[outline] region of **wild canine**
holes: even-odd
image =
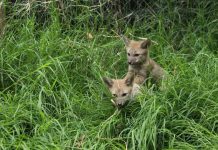
[[[124,41],[127,53],[128,64],[128,68],[127,79],[129,75],[130,76],[134,75],[135,77],[134,82],[140,85],[144,83],[148,77],[150,75],[152,79],[155,83],[159,83],[162,78],[163,80],[164,74],[164,70],[153,60],[149,57],[149,48],[151,44],[151,40],[148,39],[139,41],[131,40],[124,36],[122,36],[123,40]]]
[[[5,24],[5,17],[4,13],[3,2],[1,2],[0,5],[0,35],[4,33],[3,32]]]
[[[107,86],[113,97],[113,99],[111,100],[114,105],[119,108],[123,107],[129,101],[133,99],[135,95],[139,93],[139,84],[138,86],[135,82],[134,84],[134,76],[129,76],[128,78],[120,79],[112,79],[104,77],[103,80],[104,82]]]

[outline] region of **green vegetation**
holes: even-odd
[[[171,2],[155,1],[147,3],[138,1],[125,4],[103,0],[99,3],[80,0],[76,2],[68,1],[60,9],[56,2],[47,3],[38,1],[18,2],[14,4],[5,2],[5,6],[7,21],[5,32],[0,41],[0,149],[97,149],[101,150],[106,149],[154,150],[159,149],[202,149],[207,150],[218,149],[218,55],[217,51],[218,45],[218,2],[212,0],[206,1],[175,1]],[[166,91],[157,91],[150,87],[144,89],[135,102],[131,103],[121,111],[115,109],[112,105],[107,89],[101,80],[103,76],[122,78],[127,70],[126,55],[123,42],[116,34],[124,34],[130,38],[147,37],[156,42],[150,49],[150,54],[170,75],[170,80],[166,82],[167,87]],[[91,34],[94,38],[87,38],[87,33]]]

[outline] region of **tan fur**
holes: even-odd
[[[149,52],[148,48],[150,47],[151,42],[149,39],[145,40],[138,41],[130,40],[123,36],[125,44],[127,53],[128,63],[129,63],[127,77],[134,75],[135,77],[134,82],[140,85],[141,84],[143,84],[148,77],[150,75],[155,82],[159,82],[164,76],[164,70],[153,60],[149,57]]]
[[[4,14],[3,3],[0,3],[0,35],[4,33],[3,32],[5,24],[5,18]]]
[[[112,101],[115,106],[118,107],[123,107],[126,103],[127,102],[133,99],[139,92],[139,86],[133,82],[134,80],[134,78],[133,77],[129,77],[127,78],[121,79],[117,79],[103,78],[103,79],[105,83],[108,87],[113,97]]]

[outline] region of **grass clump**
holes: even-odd
[[[179,1],[171,2],[154,1],[149,3],[141,2],[137,5],[130,0],[125,8],[117,8],[114,2],[101,1],[97,3],[84,1],[59,3],[51,1],[47,3],[21,1],[13,4],[5,1],[6,18],[7,22],[5,30],[0,42],[0,149],[136,149],[218,149],[218,131],[217,116],[218,106],[218,75],[217,42],[217,1],[200,1],[196,3],[189,1],[183,3]],[[145,88],[135,101],[122,110],[115,110],[112,106],[106,88],[101,80],[102,76],[116,77],[120,78],[124,76],[127,70],[126,56],[123,43],[116,35],[122,32],[131,38],[148,37],[157,43],[151,47],[150,52],[152,57],[171,75],[165,91],[155,91],[151,87]],[[93,38],[86,36],[90,33]],[[121,2],[119,6],[125,6]],[[112,12],[120,12],[116,14]]]

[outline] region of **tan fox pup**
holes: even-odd
[[[127,79],[129,75],[130,76],[134,75],[135,77],[134,82],[140,85],[141,84],[145,82],[145,81],[148,77],[149,74],[155,82],[157,82],[161,80],[164,76],[164,70],[153,60],[149,57],[149,52],[148,48],[150,47],[151,43],[151,42],[149,39],[137,41],[133,40],[130,40],[124,36],[123,37],[127,53],[128,64],[129,64],[128,68]]]
[[[3,32],[3,31],[5,24],[5,19],[3,6],[3,2],[1,2],[0,5],[0,36]]]
[[[139,93],[139,84],[138,86],[135,82],[134,84],[134,76],[129,76],[128,78],[120,79],[112,79],[104,77],[103,80],[104,82],[107,86],[113,97],[113,99],[111,100],[114,105],[119,108],[123,107],[129,101],[133,99],[135,95]]]

